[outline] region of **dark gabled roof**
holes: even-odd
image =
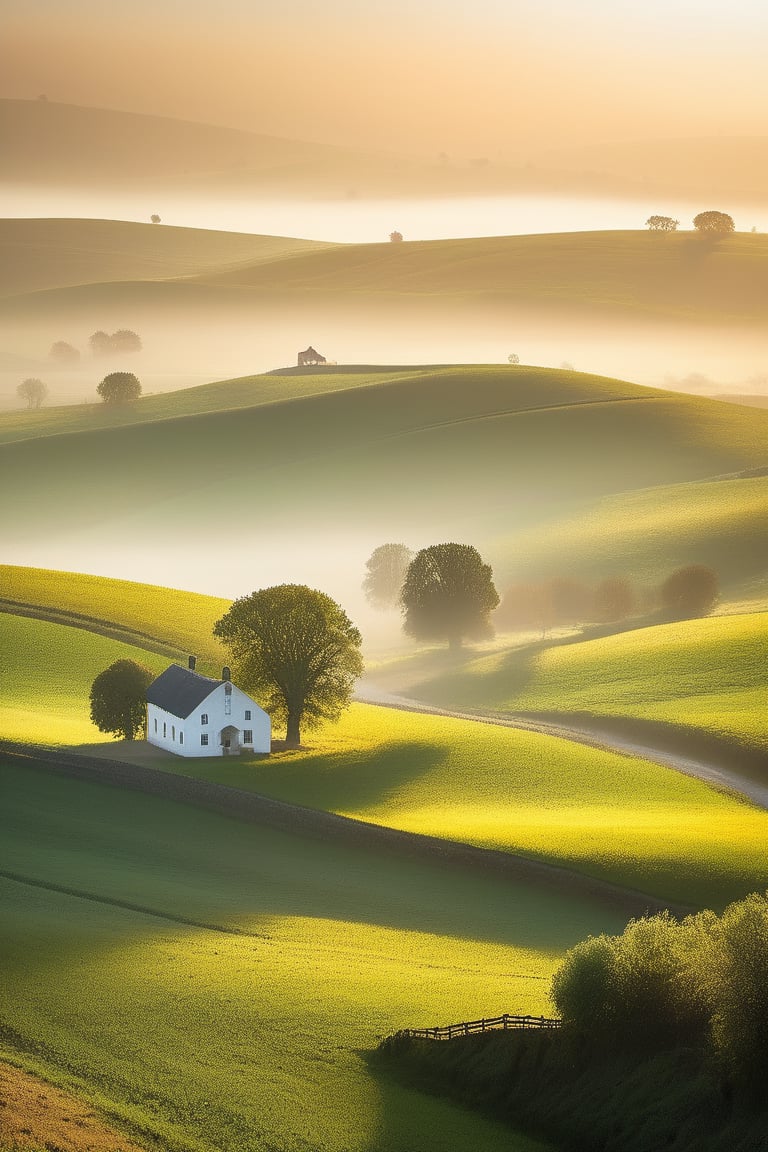
[[[222,682],[201,675],[186,668],[173,664],[157,677],[147,688],[147,701],[169,713],[183,719],[188,717]]]

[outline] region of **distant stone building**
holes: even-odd
[[[188,669],[174,663],[157,677],[147,689],[147,738],[150,744],[184,757],[219,757],[238,754],[242,750],[267,754],[271,749],[271,721],[269,715],[231,682],[229,669],[224,667],[221,681],[205,677],[195,671],[195,658],[190,656]]]
[[[298,353],[298,366],[308,366],[326,364],[327,362],[326,358],[318,353],[311,345],[304,351]]]

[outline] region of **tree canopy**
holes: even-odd
[[[97,387],[97,393],[101,396],[105,403],[119,404],[136,399],[141,395],[141,383],[133,373],[125,372],[115,372],[107,374]]]
[[[17,386],[16,392],[21,399],[25,400],[29,408],[39,408],[49,392],[46,385],[42,380],[35,378],[27,378]]]
[[[726,234],[735,231],[735,225],[732,217],[725,213],[714,210],[710,210],[698,214],[693,221],[694,227],[699,231],[703,233],[713,233]]]
[[[143,730],[146,717],[146,691],[155,676],[151,670],[129,659],[123,659],[115,662],[94,679],[90,693],[90,708],[91,720],[99,730],[128,740],[134,740]]]
[[[361,636],[340,606],[328,595],[301,585],[284,584],[261,590],[236,600],[214,627],[214,635],[228,647],[238,681],[257,696],[275,721],[286,725],[286,742],[289,747],[299,747],[302,727],[314,727],[326,720],[335,720],[350,703],[354,682],[362,674]]]
[[[494,586],[492,568],[484,562],[474,546],[446,543],[429,547],[418,552],[408,568],[401,594],[401,604],[404,615],[404,631],[418,640],[447,640],[451,648],[460,647],[463,640],[484,638],[494,634],[489,616],[499,603],[499,596]]]
[[[396,230],[389,234],[390,242],[397,243],[402,242],[404,238],[402,233]]]
[[[367,570],[363,583],[363,590],[369,603],[378,608],[385,609],[395,607],[399,602],[400,593],[408,567],[413,555],[406,545],[398,543],[387,543],[376,548],[366,563]]]
[[[646,222],[647,227],[651,230],[669,232],[676,231],[679,225],[679,221],[668,216],[660,215],[652,215]]]
[[[675,618],[684,619],[700,617],[708,614],[717,602],[719,594],[719,581],[715,571],[704,565],[691,565],[677,569],[661,584],[660,595],[664,608]]]
[[[49,351],[50,358],[62,366],[72,365],[80,361],[80,354],[79,350],[69,343],[65,341],[56,341],[52,345]]]
[[[138,352],[142,350],[142,342],[137,333],[126,329],[121,329],[110,334],[102,330],[95,331],[88,340],[94,356],[110,356],[125,353]]]

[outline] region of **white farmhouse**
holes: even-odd
[[[242,749],[259,753],[269,753],[271,745],[271,721],[267,713],[232,683],[229,668],[224,667],[221,681],[205,677],[195,671],[195,657],[190,657],[188,669],[174,663],[157,677],[147,689],[147,740],[153,745],[178,755],[190,757],[218,757],[237,754]]]

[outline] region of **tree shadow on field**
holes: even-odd
[[[502,706],[524,691],[533,677],[536,658],[552,644],[549,640],[541,640],[488,659],[488,663],[493,665],[486,670],[482,668],[483,658],[469,662],[462,667],[416,685],[410,691],[414,698],[434,705],[457,708],[496,708]]]
[[[324,753],[310,754],[292,762],[261,762],[254,775],[254,785],[259,790],[306,806],[341,811],[360,811],[377,805],[401,788],[438,767],[447,758],[448,748],[422,741],[391,741],[375,748],[332,754]]]

